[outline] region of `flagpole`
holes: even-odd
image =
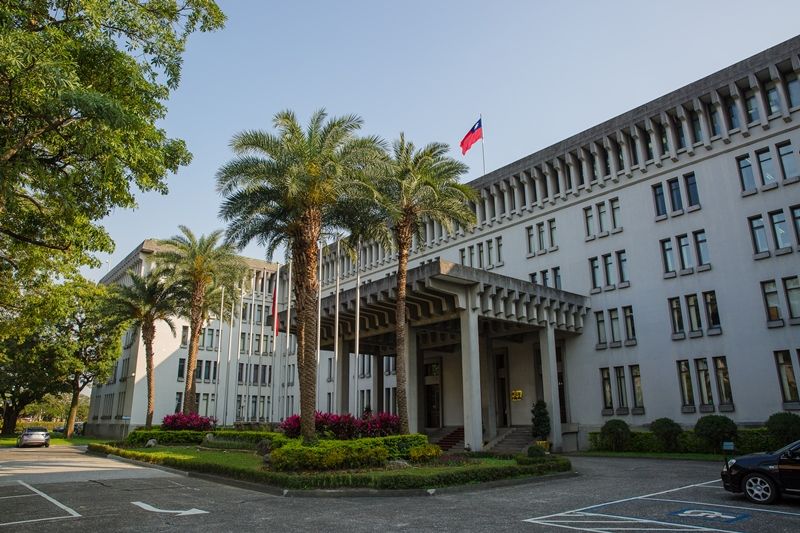
[[[356,408],[357,413],[357,403],[358,397],[356,377],[356,368],[359,363],[360,337],[360,295],[361,273],[361,242],[359,238],[357,250],[357,260],[356,264],[357,268],[356,283],[356,289],[355,294],[356,298],[355,307],[355,360],[353,376],[353,390],[354,400],[353,405],[350,406],[351,410],[354,404]]]
[[[316,342],[317,360],[317,366],[316,378],[317,384],[316,388],[317,392],[317,397],[315,400],[315,404],[319,405],[318,402],[319,398],[320,380],[321,343],[321,313],[322,291],[322,270],[323,249],[325,244],[324,237],[320,243],[318,259],[318,291],[317,314],[317,326],[316,330],[317,338]]]
[[[224,309],[225,291],[225,286],[222,287],[221,296],[220,311],[218,320],[219,326],[219,336],[217,342],[217,351],[216,366],[214,370],[214,391],[215,389],[214,398],[215,398],[214,405],[214,418],[217,419],[219,400],[219,383],[221,356],[221,348],[222,338]],[[216,334],[214,333],[212,328],[212,335]]]
[[[243,277],[240,290],[240,300],[238,316],[239,322],[236,343],[237,348],[236,355],[237,359],[235,396],[239,396],[240,389],[238,379],[238,365],[241,364],[241,355],[244,348],[241,341],[241,336],[243,324],[242,314],[243,316],[244,294],[244,287],[245,281]],[[237,408],[234,418],[234,423],[239,416],[239,410],[240,404]],[[246,380],[246,373],[243,368],[242,378]]]
[[[485,142],[485,130],[483,129],[482,122],[482,114],[479,114],[479,120],[481,123],[481,128],[482,132],[481,137],[482,145],[481,143],[482,151],[483,173],[483,175],[486,175],[485,156],[485,152],[484,148]]]
[[[288,408],[288,366],[290,342],[291,303],[292,279],[292,263],[289,261],[289,268],[287,286],[287,312],[286,335],[286,339],[284,356],[285,360],[283,364],[284,368],[284,396],[283,400],[284,418],[289,417]]]
[[[335,301],[334,324],[334,332],[333,336],[334,340],[332,377],[333,381],[332,403],[331,408],[333,412],[338,412],[337,405],[337,383],[336,379],[338,376],[339,354],[338,350],[339,346],[339,328],[340,276],[340,239],[337,238],[336,246],[335,267],[336,284],[335,285]]]
[[[258,384],[257,391],[258,398],[257,403],[257,422],[260,422],[262,418],[266,421],[266,405],[261,406],[263,380],[259,378],[266,375],[264,368],[264,346],[268,344],[264,341],[264,334],[266,318],[266,291],[268,287],[267,280],[267,272],[265,267],[262,271],[261,289],[262,295],[259,342],[257,347],[259,367],[259,375],[257,379]]]
[[[276,386],[277,366],[276,362],[277,354],[278,328],[276,325],[278,321],[278,295],[280,280],[280,272],[281,266],[279,263],[275,275],[275,279],[273,301],[271,310],[273,319],[272,329],[271,358],[271,364],[269,376],[271,389],[270,406],[269,423],[274,421],[275,406],[278,402],[275,394]]]
[[[229,334],[227,356],[226,381],[225,386],[224,411],[223,412],[223,426],[227,425],[228,404],[229,396],[229,391],[231,368],[231,358],[233,335],[235,311],[235,296],[231,298],[231,316],[229,330]]]
[[[256,278],[256,271],[252,270],[252,282],[248,316],[249,326],[249,330],[247,342],[248,347],[246,369],[245,373],[246,391],[245,395],[246,401],[246,412],[245,421],[250,422],[252,417],[251,415],[252,411],[250,407],[252,402],[251,391],[251,385],[253,381],[254,366],[252,362],[253,352],[253,342],[254,338],[253,331],[255,300]],[[256,410],[258,400],[256,398]]]

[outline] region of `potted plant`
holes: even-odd
[[[535,402],[531,412],[532,414],[532,433],[536,444],[546,450],[550,451],[550,444],[547,439],[551,431],[550,419],[546,402],[540,400]]]

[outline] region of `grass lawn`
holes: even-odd
[[[599,451],[588,451],[584,452],[577,452],[570,455],[596,457],[615,457],[638,458],[649,458],[678,460],[701,461],[716,461],[720,462],[724,460],[723,455],[704,453],[677,453],[655,452],[621,452]]]
[[[236,468],[251,469],[259,469],[263,463],[261,457],[252,452],[225,450],[217,450],[199,449],[195,446],[159,446],[151,448],[126,448],[127,451],[145,453],[156,459],[172,458],[179,460],[190,460],[194,462],[218,465]]]
[[[109,439],[102,439],[80,436],[76,436],[69,440],[62,438],[51,437],[51,446],[75,446],[86,445],[90,443],[95,443],[107,441]],[[16,447],[16,436],[11,437],[0,437],[0,447]]]

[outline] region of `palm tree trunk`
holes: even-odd
[[[407,350],[406,293],[408,257],[412,241],[412,226],[408,217],[404,217],[395,228],[395,236],[398,249],[398,262],[396,296],[396,369],[397,391],[397,404],[400,421],[400,433],[405,434],[409,433],[409,420],[407,386],[407,375],[408,361],[406,360]]]
[[[196,372],[200,332],[205,321],[202,313],[203,303],[203,296],[205,292],[205,287],[198,287],[194,292],[192,299],[192,306],[190,312],[190,339],[185,380],[184,402],[183,411],[184,414],[197,413],[195,372]]]
[[[152,428],[152,424],[154,412],[154,398],[155,394],[154,375],[154,356],[153,347],[155,332],[155,325],[151,322],[142,325],[142,333],[145,347],[146,363],[147,391],[147,411],[145,428],[148,430]]]

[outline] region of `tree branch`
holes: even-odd
[[[69,250],[70,246],[69,244],[62,245],[52,244],[19,234],[6,228],[0,227],[0,233],[4,234],[19,241],[38,246],[54,250],[63,251]]]

